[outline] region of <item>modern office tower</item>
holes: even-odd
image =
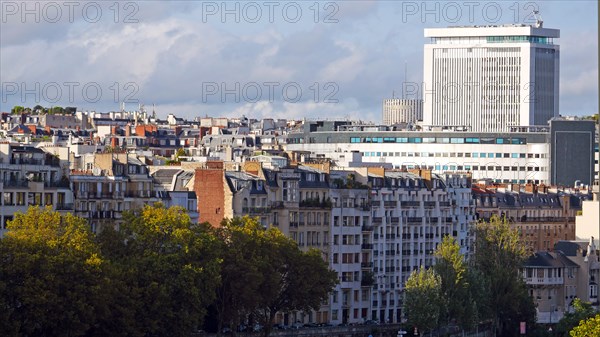
[[[428,126],[465,126],[466,130],[478,132],[505,132],[512,126],[547,125],[548,120],[558,116],[559,100],[559,46],[554,43],[554,39],[559,37],[559,30],[543,28],[540,22],[534,26],[524,25],[479,26],[426,29],[424,35],[431,40],[424,48],[424,81],[422,92],[424,103],[424,116],[423,125]]]
[[[401,99],[393,98],[391,99],[384,99],[383,104],[383,124],[389,125],[402,123],[413,124],[423,119],[422,100],[414,99]]]

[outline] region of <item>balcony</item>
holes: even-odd
[[[245,214],[263,214],[268,213],[272,210],[271,209],[270,207],[263,206],[265,207],[242,207],[242,213]]]
[[[355,203],[354,208],[356,208],[363,211],[370,211],[371,209],[371,204],[369,203],[365,203],[361,204],[356,204]]]
[[[275,201],[271,203],[271,208],[276,209],[283,209],[284,207],[284,202],[282,201]]]
[[[6,187],[10,187],[27,188],[28,186],[28,180],[5,180],[4,182],[3,180],[3,185],[6,189]]]
[[[418,201],[402,201],[401,204],[402,207],[416,207],[420,206],[420,202]]]
[[[41,159],[20,158],[13,158],[10,160],[10,164],[21,165],[44,165],[44,161]]]
[[[44,186],[47,187],[66,188],[70,188],[70,182],[67,180],[61,180],[59,181],[48,181],[44,182]]]
[[[372,220],[373,223],[376,224],[381,224],[382,222],[382,217],[373,217]]]
[[[90,211],[90,218],[97,219],[112,219],[114,214],[113,211]]]
[[[408,217],[407,220],[408,223],[417,224],[421,224],[423,218],[419,217]]]
[[[391,201],[384,201],[384,207],[390,207],[395,208],[397,205],[397,201],[393,200]]]
[[[450,207],[450,202],[448,201],[440,201],[439,204],[440,207]]]
[[[575,217],[528,217],[525,216],[521,217],[520,222],[550,222],[554,223],[559,222],[559,223],[568,222],[575,222]]]
[[[365,250],[369,250],[373,249],[373,244],[371,243],[364,243],[361,245],[361,249]]]
[[[298,222],[290,222],[289,226],[294,228],[298,228],[299,224]]]
[[[361,264],[361,268],[372,268],[373,266],[373,262],[362,262]]]
[[[436,202],[434,201],[425,201],[424,204],[425,207],[428,208],[434,208],[436,206]]]
[[[329,209],[333,206],[331,200],[327,199],[322,201],[320,201],[317,199],[312,199],[308,198],[310,199],[306,199],[299,202],[299,207],[306,208],[320,208]]]
[[[368,225],[364,225],[366,226],[362,226],[362,231],[365,232],[370,232],[374,230],[374,226]]]
[[[73,210],[74,208],[74,204],[72,203],[63,203],[59,204],[56,204],[55,206],[55,210],[59,211],[62,210]]]
[[[525,280],[526,284],[531,285],[560,285],[564,284],[564,278],[562,277],[531,277],[529,278],[525,278]]]
[[[391,240],[396,238],[396,235],[394,234],[386,234],[386,238],[387,240]]]
[[[391,223],[395,224],[399,224],[400,220],[399,217],[391,217]]]

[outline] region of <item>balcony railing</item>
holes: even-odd
[[[402,201],[401,204],[401,206],[406,207],[417,207],[421,204],[420,203],[419,201]]]
[[[424,204],[425,207],[428,208],[432,208],[436,206],[436,202],[434,201],[425,201]]]
[[[268,213],[272,210],[271,209],[270,207],[243,207],[242,209],[242,213],[247,214],[263,214]]]
[[[5,188],[8,187],[28,187],[28,181],[26,180],[5,180],[4,182],[3,180],[3,185]]]
[[[374,230],[374,226],[366,225],[364,226],[362,226],[362,231],[367,232],[372,231]]]
[[[44,161],[41,159],[18,158],[13,158],[10,160],[10,164],[21,165],[44,165]]]
[[[361,249],[367,250],[372,249],[373,249],[373,244],[369,243],[364,243],[361,245]]]
[[[91,211],[90,214],[90,218],[97,219],[112,219],[113,217],[113,211]]]
[[[524,216],[519,219],[515,219],[515,221],[526,222],[575,222],[575,217],[528,217]]]
[[[384,201],[384,207],[396,207],[397,205],[397,201],[393,200],[391,201]]]
[[[377,223],[381,224],[382,222],[382,217],[373,217],[372,220],[373,223]]]
[[[74,204],[72,203],[63,203],[59,204],[55,204],[55,209],[58,210],[73,210],[74,208]]]

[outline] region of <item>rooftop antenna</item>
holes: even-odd
[[[539,10],[533,10],[532,14],[534,17],[536,21],[535,24],[535,28],[542,28],[543,26],[543,21],[541,15],[539,14]]]

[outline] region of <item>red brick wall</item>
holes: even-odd
[[[222,219],[223,219],[225,210],[224,199],[224,171],[221,164],[221,168],[201,169],[197,169],[195,172],[194,190],[197,196],[199,217],[199,222],[208,222],[213,226],[219,226]]]

